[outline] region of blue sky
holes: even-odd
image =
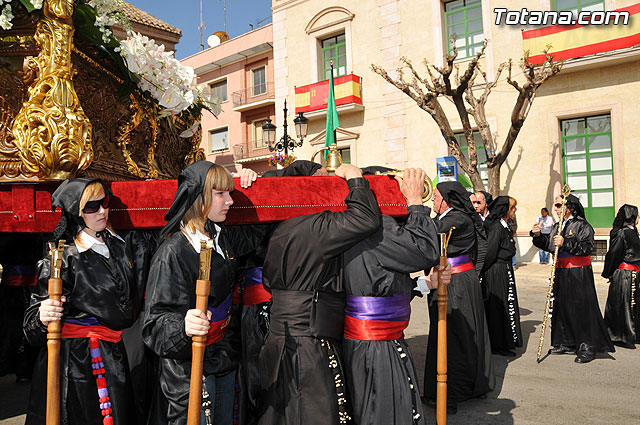
[[[131,4],[149,13],[182,30],[182,36],[179,43],[176,47],[176,58],[182,59],[200,51],[200,33],[198,27],[200,20],[200,0],[126,0]],[[256,28],[259,21],[266,19],[261,25],[271,23],[271,0],[226,0],[226,32],[233,38],[251,30],[249,23]],[[217,30],[224,30],[224,8],[225,0],[202,0],[203,10],[203,21],[206,27],[203,33],[203,42],[207,47],[206,38]]]

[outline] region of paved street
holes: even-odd
[[[472,400],[459,405],[458,413],[448,417],[448,424],[534,425],[557,424],[596,424],[623,425],[640,423],[640,350],[629,350],[617,348],[617,352],[602,356],[587,365],[574,364],[574,356],[560,356],[548,357],[539,364],[535,363],[540,326],[546,299],[547,280],[551,271],[550,265],[522,264],[516,272],[525,347],[517,351],[518,356],[511,359],[497,356],[493,358],[497,381],[496,388],[486,400]],[[22,425],[28,392],[28,384],[14,384],[14,376],[0,378],[0,425]],[[418,376],[422,378],[428,327],[428,316],[424,299],[416,299],[413,303],[413,316],[406,335],[417,363]],[[596,284],[602,310],[606,298],[607,282],[597,277]],[[429,424],[435,424],[435,411],[425,408]],[[550,338],[547,334],[544,352],[548,349]],[[601,267],[596,267],[598,277]]]

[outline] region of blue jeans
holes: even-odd
[[[218,377],[214,375],[207,376],[205,381],[207,390],[211,401],[211,413],[212,423],[216,425],[232,425],[235,390],[235,371],[226,375]],[[206,424],[204,411],[201,416],[201,424]]]
[[[539,249],[539,255],[540,263],[548,263],[549,261],[549,252],[545,251],[546,250]]]

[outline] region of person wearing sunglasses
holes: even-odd
[[[123,332],[134,324],[142,306],[147,267],[153,250],[153,237],[147,232],[132,231],[121,235],[112,230],[109,220],[109,209],[112,198],[110,189],[98,179],[77,178],[64,181],[52,195],[52,207],[62,209],[62,215],[53,235],[53,241],[65,240],[67,245],[64,250],[61,272],[63,284],[62,301],[54,301],[48,298],[48,281],[51,266],[48,255],[38,263],[38,281],[24,317],[24,333],[31,345],[46,346],[47,324],[63,320],[60,363],[61,423],[74,425],[101,424],[136,424],[141,420],[134,402],[141,391],[133,392]],[[47,350],[42,349],[35,367],[26,424],[41,424],[45,422],[46,392]]]
[[[149,424],[186,424],[188,407],[193,336],[207,336],[202,378],[209,399],[203,397],[202,422],[220,425],[231,425],[235,392],[235,373],[240,360],[240,316],[232,304],[233,286],[238,277],[238,258],[249,254],[260,246],[271,225],[222,226],[233,203],[230,192],[234,190],[234,182],[230,173],[223,167],[208,161],[198,161],[183,170],[178,179],[178,188],[170,208],[165,217],[167,223],[159,234],[162,242],[152,260],[148,281],[142,334],[145,343],[159,358],[159,385],[151,408]],[[211,286],[207,311],[196,310],[196,281],[199,275],[201,240],[213,246],[211,261]],[[249,187],[258,176],[252,169],[242,169],[240,175],[241,187]]]
[[[575,363],[587,363],[595,359],[597,353],[615,351],[607,331],[598,302],[590,256],[594,247],[594,230],[585,217],[584,210],[578,197],[570,193],[563,207],[563,196],[556,196],[554,205],[556,214],[561,218],[564,207],[564,218],[562,234],[558,234],[559,223],[555,224],[549,234],[541,233],[541,227],[537,222],[532,228],[530,234],[536,247],[552,252],[559,247],[553,293],[554,299],[551,320],[551,342],[553,347],[549,352],[553,354],[576,354]]]

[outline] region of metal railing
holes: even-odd
[[[231,95],[233,103],[233,107],[238,107],[268,99],[274,99],[275,97],[274,82],[268,82],[266,83],[258,84],[238,91],[234,91]]]

